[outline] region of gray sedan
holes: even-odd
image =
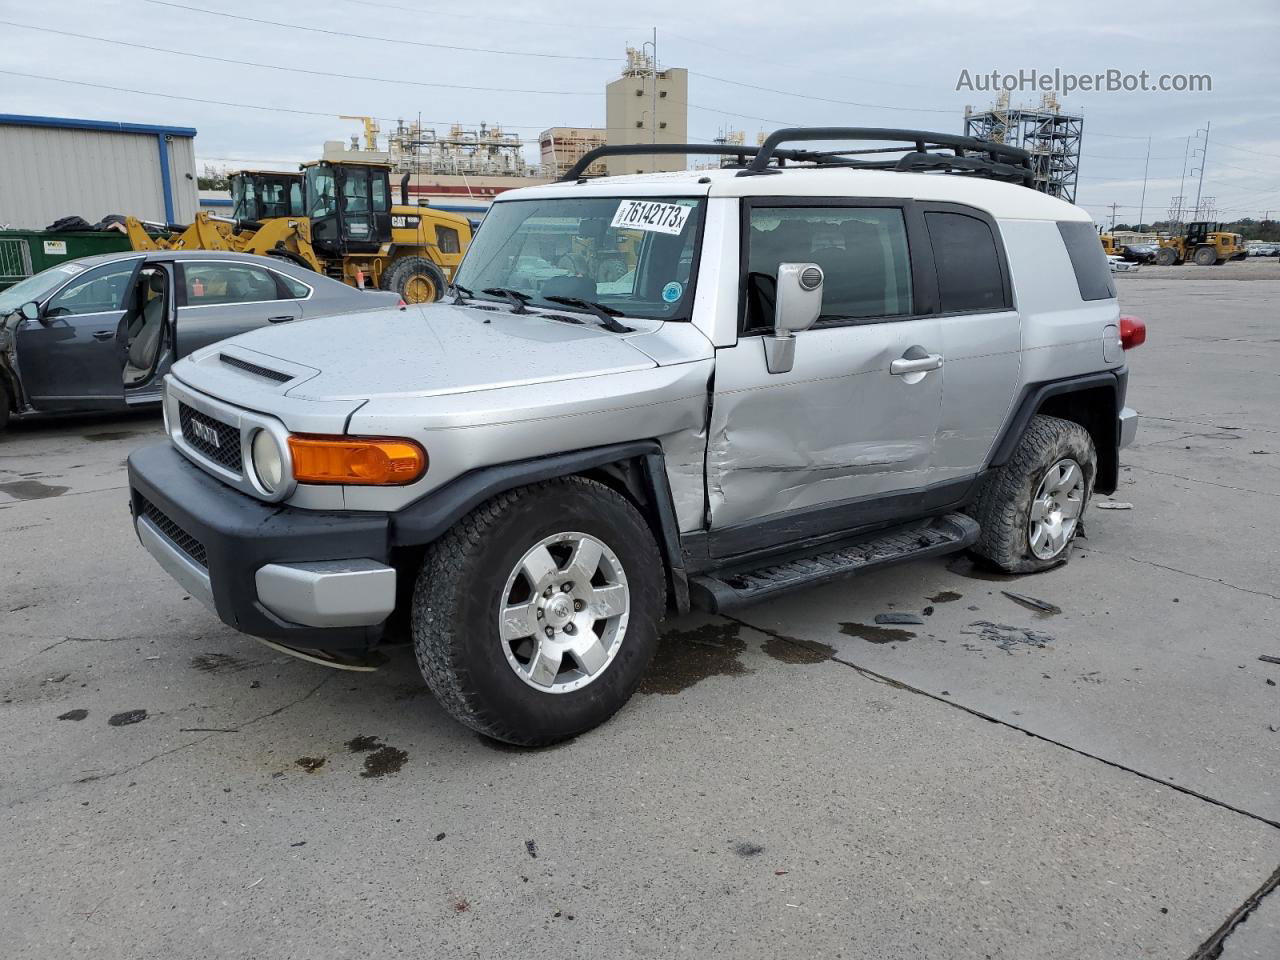
[[[206,345],[265,325],[399,305],[396,293],[359,290],[280,259],[211,251],[119,252],[70,261],[37,274],[0,293],[0,430],[13,415],[121,410],[159,402],[163,377],[174,361]]]

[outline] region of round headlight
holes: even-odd
[[[284,462],[280,447],[271,433],[266,430],[260,430],[255,434],[252,444],[253,469],[260,484],[267,493],[275,493],[283,482]]]

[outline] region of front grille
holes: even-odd
[[[208,569],[207,554],[203,544],[184,530],[157,507],[144,498],[140,498],[141,514],[157,527],[163,535],[203,568]]]
[[[280,383],[284,383],[293,379],[292,375],[268,368],[226,353],[220,353],[221,362],[257,376]]]
[[[182,435],[186,443],[208,459],[238,474],[243,470],[239,429],[207,414],[195,410],[185,403],[179,402],[179,417]]]

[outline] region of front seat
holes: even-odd
[[[153,295],[148,301],[142,311],[142,324],[129,343],[128,360],[130,366],[139,371],[149,371],[155,362],[162,338],[165,316],[165,275],[158,271],[151,274],[148,281],[149,289]]]

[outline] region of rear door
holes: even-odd
[[[932,463],[942,395],[942,359],[939,323],[916,265],[921,241],[916,213],[910,204],[893,201],[748,200],[744,210],[744,313],[737,345],[718,351],[707,462],[713,555],[726,556],[808,535],[894,519],[896,513],[921,512]],[[778,374],[768,372],[761,338],[772,323],[772,287],[780,262],[815,262],[825,270],[822,315],[816,326],[797,335],[793,369]],[[901,372],[900,360],[917,361],[910,373]]]
[[[181,358],[205,346],[272,323],[282,323],[298,319],[303,315],[299,299],[285,284],[276,271],[249,261],[184,259],[177,261],[177,283],[176,356]]]
[[[142,257],[119,260],[84,271],[62,287],[44,304],[40,320],[23,320],[15,333],[19,380],[31,406],[43,411],[109,410],[125,407],[123,376],[130,320],[137,275]]]

